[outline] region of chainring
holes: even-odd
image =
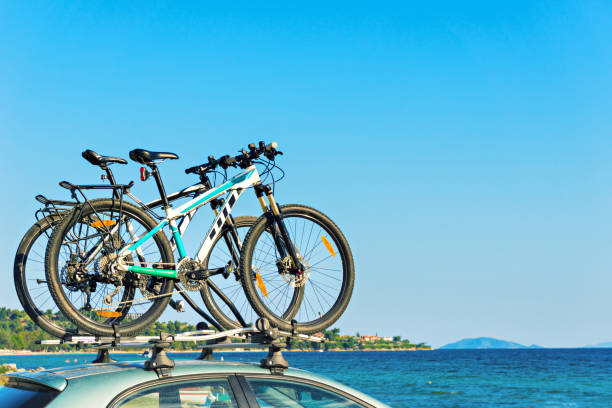
[[[177,265],[177,277],[181,283],[185,288],[190,291],[199,291],[204,287],[206,280],[195,280],[187,278],[187,273],[188,273],[204,269],[198,261],[188,258],[183,258]]]

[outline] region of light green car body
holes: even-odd
[[[90,364],[52,369],[36,372],[18,372],[5,375],[18,380],[39,384],[60,391],[59,395],[48,404],[47,408],[106,408],[120,394],[126,390],[144,383],[153,383],[158,380],[157,372],[145,370],[144,361],[117,362],[100,364]],[[170,371],[170,378],[177,380],[184,379],[193,379],[195,375],[213,378],[229,375],[258,376],[288,380],[305,381],[352,396],[365,406],[386,407],[388,406],[362,393],[335,381],[303,370],[289,368],[281,375],[272,375],[270,371],[252,363],[175,359],[175,368]]]

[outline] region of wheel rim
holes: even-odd
[[[35,235],[19,255],[23,257],[17,260],[17,266],[20,277],[21,292],[29,306],[23,305],[37,325],[55,336],[62,336],[66,331],[71,332],[76,331],[76,326],[67,319],[55,303],[49,291],[45,271],[45,251],[53,229],[62,220],[58,217],[52,220],[46,218],[35,225]]]

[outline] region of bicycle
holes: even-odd
[[[252,144],[238,156],[229,156],[187,169],[186,173],[205,174],[219,166],[225,170],[230,167],[241,167],[244,171],[219,186],[204,192],[175,208],[170,205],[157,166],[162,161],[179,158],[176,154],[138,149],[130,152],[131,159],[149,167],[152,171],[140,170],[145,176],[152,175],[157,184],[166,217],[158,224],[142,210],[120,200],[92,200],[73,213],[55,231],[48,245],[46,256],[46,274],[51,295],[68,318],[87,332],[104,335],[136,333],[154,321],[166,307],[175,282],[179,282],[188,290],[202,290],[212,276],[230,277],[235,267],[230,261],[224,268],[208,269],[203,264],[233,207],[242,193],[252,186],[264,213],[250,230],[242,247],[239,272],[234,270],[234,277],[240,280],[252,308],[263,317],[268,317],[278,328],[310,333],[333,324],[348,306],[354,282],[354,269],[351,251],[342,233],[330,219],[316,210],[300,205],[277,206],[271,186],[262,184],[255,162],[263,155],[272,166],[276,155],[281,154],[274,143],[267,145],[260,141],[259,146]],[[119,285],[104,298],[106,307],[129,303],[132,308],[146,303],[145,309],[117,323],[100,322],[89,303],[77,307],[67,295],[62,286],[78,285],[90,278],[87,268],[99,254],[102,266],[103,283],[117,284],[118,278],[148,276],[156,279],[150,295],[141,299],[115,302],[111,300],[121,292]],[[187,257],[176,220],[188,218],[190,212],[226,193],[226,197],[194,260]],[[96,239],[95,245],[84,245],[83,252],[60,261],[60,248],[77,242],[65,239],[75,230],[93,229],[88,239]],[[329,292],[338,292],[337,298],[321,301],[321,286],[312,284],[315,273],[329,276],[338,283],[327,283],[323,290],[330,299],[335,297]],[[175,263],[168,239],[161,231],[165,226],[169,227],[179,255],[179,261]],[[137,225],[139,233],[130,230],[128,236],[139,238],[126,240],[120,231],[126,219]],[[144,246],[155,259],[151,262],[134,261],[133,255]],[[329,255],[313,263],[311,257],[316,248],[324,248]],[[309,248],[315,224],[324,235]],[[297,222],[292,222],[292,231],[288,231],[284,220],[289,218],[301,218],[300,236]],[[292,321],[300,312],[303,299],[307,312],[300,315],[311,320]],[[336,269],[316,267],[322,262],[335,260]],[[272,256],[268,262],[260,263],[255,254],[258,250],[265,256]],[[314,290],[312,301],[303,297],[308,289]],[[97,314],[120,317],[120,313],[109,311]],[[306,228],[310,228],[308,241],[304,241]],[[276,271],[263,271],[271,265],[275,265]],[[340,278],[331,275],[340,271]]]
[[[75,333],[77,328],[59,324],[63,320],[57,317],[61,311],[49,308],[49,296],[43,297],[46,293],[46,279],[43,270],[36,269],[36,265],[44,265],[44,254],[51,232],[72,209],[79,202],[60,200],[50,200],[42,195],[38,195],[34,198],[45,206],[35,213],[36,222],[28,230],[20,242],[16,254],[14,262],[14,283],[19,300],[28,316],[40,327],[53,336],[62,337],[67,333]],[[102,156],[90,150],[86,150],[81,155],[92,164],[98,166],[105,171],[105,177],[112,186],[116,183],[109,165],[114,163],[127,164],[126,160],[118,157]]]
[[[77,328],[66,324],[60,316],[61,310],[53,309],[53,302],[49,303],[49,297],[45,271],[36,267],[44,264],[44,255],[49,238],[53,230],[74,207],[81,204],[74,190],[71,189],[74,201],[51,200],[41,195],[34,197],[45,206],[34,213],[37,221],[26,233],[19,244],[14,261],[14,281],[18,297],[25,311],[36,324],[49,334],[61,338],[68,334],[77,333]],[[219,330],[239,327],[246,325],[243,315],[254,319],[252,310],[248,310],[243,306],[248,303],[245,298],[239,311],[223,292],[226,288],[219,288],[212,282],[201,295],[209,311],[215,317],[211,317],[196,305],[185,293],[181,293],[194,310]],[[113,196],[118,197],[116,190],[121,189],[142,207],[153,214],[152,210],[161,206],[161,201],[157,200],[144,204],[128,190],[134,184],[124,185],[116,184],[110,165],[114,163],[127,164],[126,160],[118,157],[102,156],[91,150],[86,150],[81,154],[84,159],[106,171],[102,178],[109,181],[109,185],[80,185],[78,189],[113,188]],[[226,246],[213,244],[213,255],[217,258],[224,256],[225,260],[230,259],[233,254],[237,263],[241,242],[233,238],[253,224],[255,217],[243,216],[235,218],[230,217],[224,232],[218,239],[219,243],[225,242]],[[203,177],[198,184],[169,195],[170,202],[210,188],[211,184],[207,177]],[[178,311],[184,311],[184,304],[171,300],[170,305]],[[213,212],[220,202],[211,201]],[[190,216],[180,230],[185,231]],[[215,249],[222,255],[215,255]],[[61,183],[65,187],[70,187],[65,183]],[[175,249],[174,240],[171,247]]]

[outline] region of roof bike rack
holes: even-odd
[[[213,349],[219,349],[268,348],[268,354],[260,363],[260,367],[268,369],[274,374],[281,374],[290,366],[281,353],[293,337],[313,342],[324,342],[323,338],[299,334],[294,330],[286,332],[272,326],[267,318],[259,318],[256,322],[255,327],[246,327],[222,331],[216,331],[209,329],[203,329],[173,334],[161,333],[157,336],[143,336],[123,337],[115,330],[116,336],[66,335],[63,339],[45,340],[40,340],[39,345],[59,345],[66,344],[81,347],[88,345],[97,348],[98,354],[93,363],[107,363],[116,362],[110,356],[110,350],[122,347],[152,347],[151,358],[145,362],[145,369],[155,371],[160,378],[170,376],[175,363],[166,353],[167,349],[175,342],[204,342],[199,359],[204,360],[213,360]],[[208,327],[202,321],[197,327]],[[232,339],[242,340],[234,343]]]

